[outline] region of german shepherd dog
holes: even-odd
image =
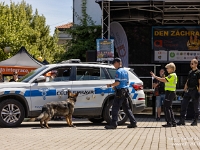
[[[49,129],[48,122],[54,115],[59,116],[65,116],[67,124],[71,127],[75,127],[72,122],[72,115],[74,111],[74,107],[78,93],[75,93],[75,94],[68,90],[68,97],[66,101],[62,101],[50,102],[46,104],[42,107],[42,111],[40,115],[36,118],[39,120],[40,120],[40,124],[41,128],[47,127]],[[44,125],[43,127],[43,123],[44,121]]]

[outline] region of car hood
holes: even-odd
[[[0,89],[7,88],[11,88],[9,89],[14,88],[20,88],[28,86],[30,86],[30,84],[29,83],[19,82],[3,82],[5,83],[0,83]]]

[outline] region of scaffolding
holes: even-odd
[[[102,34],[101,38],[104,39],[110,39],[110,0],[102,0],[101,6],[102,10],[102,32],[101,36]]]
[[[192,0],[188,1],[184,0],[148,0],[150,1],[144,0],[108,0],[96,0],[97,4],[98,2],[102,9],[102,38],[107,39],[111,38],[110,37],[110,22],[116,21],[119,22],[129,22],[137,24],[148,25],[200,25],[200,1],[198,0]]]

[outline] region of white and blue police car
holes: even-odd
[[[91,122],[98,123],[105,121],[108,123],[111,121],[111,110],[114,97],[114,90],[111,88],[107,88],[106,85],[114,82],[115,75],[116,69],[112,65],[99,63],[82,63],[79,61],[66,61],[59,64],[52,64],[43,66],[31,72],[25,76],[20,79],[19,82],[8,82],[0,84],[0,126],[5,127],[12,127],[19,126],[25,118],[32,118],[37,117],[40,113],[43,105],[48,102],[55,101],[61,101],[67,99],[67,93],[68,89],[74,92],[80,92],[75,105],[75,110],[73,116],[75,118],[88,118]],[[139,79],[131,68],[124,68],[128,71],[129,77],[129,91],[130,93],[129,102],[133,113],[137,113],[142,111],[145,107],[145,95],[143,89],[143,82]],[[118,123],[119,125],[125,123],[127,119],[126,115],[121,108],[119,112]]]

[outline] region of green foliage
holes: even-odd
[[[50,36],[50,30],[48,25],[46,25],[46,20],[44,16],[43,15],[39,15],[37,10],[33,14],[32,6],[28,4],[26,4],[24,0],[20,3],[15,4],[15,3],[11,1],[9,6],[4,4],[5,3],[0,3],[0,36],[0,61],[4,60],[16,54],[16,53],[23,45],[27,50],[33,57],[37,58],[40,56],[44,59],[45,59],[49,62],[54,62],[58,61],[57,57],[61,57],[59,56],[64,53],[64,48],[58,45],[57,42],[58,41],[57,34],[57,30],[53,36]],[[12,50],[9,55],[5,53],[4,54],[4,49],[6,46],[10,46]]]
[[[79,25],[73,25],[73,27],[69,29],[66,30],[67,34],[69,34],[72,36],[72,40],[68,41],[67,42],[67,50],[65,54],[63,55],[63,59],[67,59],[78,58],[85,62],[86,58],[86,51],[89,50],[96,50],[96,39],[101,37],[101,26],[94,25],[96,24],[86,12],[86,6],[87,0],[82,0],[82,16],[77,16],[79,15],[75,12],[74,12],[80,23]]]

